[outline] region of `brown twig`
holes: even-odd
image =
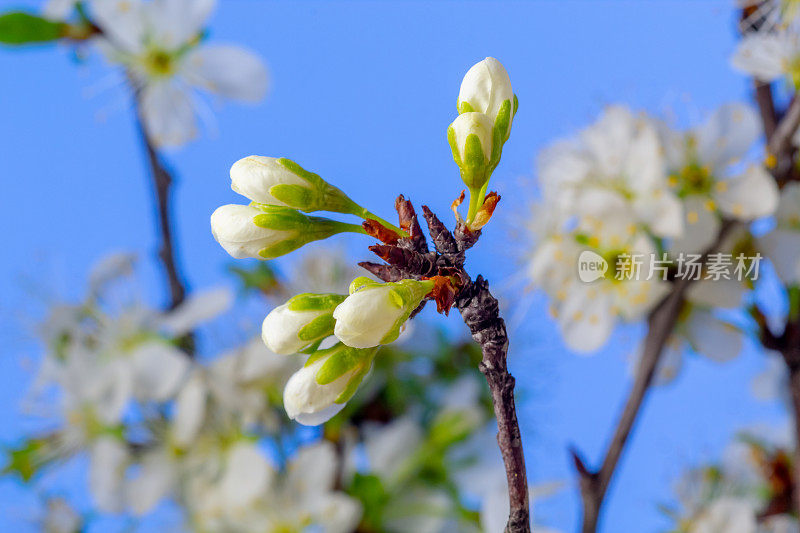
[[[514,399],[514,378],[508,373],[506,360],[508,343],[504,320],[499,316],[499,303],[490,293],[487,282],[480,276],[473,282],[463,268],[466,250],[475,244],[480,234],[460,224],[453,233],[424,205],[423,211],[435,249],[430,252],[421,233],[412,204],[400,196],[396,204],[401,227],[411,229],[410,237],[401,239],[396,243],[372,246],[371,250],[389,264],[361,263],[364,268],[385,281],[396,281],[403,278],[416,279],[441,275],[457,280],[458,291],[455,297],[455,305],[482,351],[481,371],[486,378],[491,394],[498,425],[497,437],[507,476],[510,507],[508,520],[505,531],[509,533],[530,533],[528,490],[525,464]]]
[[[764,131],[767,142],[771,139],[775,132],[778,122],[778,118],[774,104],[771,85],[754,79],[755,93],[754,97],[760,112]]]
[[[184,301],[186,296],[186,288],[177,264],[175,248],[172,237],[172,228],[170,198],[172,177],[161,161],[156,149],[145,128],[141,111],[138,92],[134,91],[135,95],[136,121],[141,140],[146,152],[156,199],[156,212],[160,241],[158,254],[169,290],[169,310],[174,309]]]
[[[650,388],[666,343],[673,331],[684,302],[685,293],[694,279],[688,278],[675,279],[671,291],[654,309],[648,317],[648,328],[640,361],[634,378],[634,382],[599,470],[591,471],[576,450],[570,450],[578,473],[583,510],[582,533],[594,533],[597,529],[601,511],[608,488],[646,396]],[[703,254],[703,258],[716,249],[735,224],[727,221],[721,228],[714,244]]]

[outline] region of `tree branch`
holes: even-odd
[[[779,184],[789,180],[792,175],[795,150],[791,142],[794,134],[800,126],[800,98],[794,97],[788,109],[778,124],[773,134],[768,140],[767,151],[767,163],[773,175]]]
[[[137,128],[146,153],[156,199],[156,214],[160,240],[158,254],[167,283],[169,291],[169,301],[168,308],[173,309],[183,302],[186,296],[186,288],[176,260],[175,248],[172,237],[171,205],[170,207],[172,178],[169,172],[162,163],[153,143],[147,133],[141,113],[138,91],[134,90],[134,95]]]
[[[571,451],[578,475],[583,509],[582,533],[594,533],[597,529],[601,510],[607,491],[641,408],[647,393],[650,388],[666,343],[673,331],[679,314],[683,306],[685,294],[693,280],[689,278],[675,279],[671,292],[653,309],[648,318],[648,329],[641,358],[635,375],[634,382],[599,470],[594,472],[587,467],[576,450]],[[727,221],[722,226],[715,242],[703,255],[703,259],[717,248],[735,224]]]
[[[458,290],[454,304],[459,310],[475,341],[480,345],[483,357],[479,367],[489,385],[498,426],[497,438],[506,471],[510,504],[509,517],[505,531],[509,533],[529,533],[530,526],[528,488],[521,436],[517,420],[514,396],[515,379],[508,373],[506,361],[508,342],[504,321],[499,314],[499,303],[489,292],[488,283],[480,276],[473,282],[463,267],[466,250],[476,243],[481,232],[473,232],[460,224],[453,233],[424,205],[423,211],[435,249],[429,252],[425,239],[421,235],[415,213],[410,203],[400,195],[396,204],[401,228],[411,228],[410,237],[399,240],[396,244],[371,246],[370,250],[390,264],[359,263],[364,268],[385,281],[396,281],[401,278],[418,279],[435,275],[443,275],[457,280]]]
[[[773,136],[777,127],[778,119],[774,104],[771,84],[762,82],[754,79],[755,93],[755,99],[759,109],[766,138],[768,142]]]
[[[504,321],[499,315],[499,304],[489,291],[488,284],[480,275],[476,280],[462,289],[456,300],[456,306],[459,310],[465,323],[469,327],[473,338],[481,347],[483,357],[479,368],[486,378],[491,393],[494,411],[498,426],[497,440],[501,451],[507,477],[510,507],[509,519],[506,526],[506,533],[529,532],[530,528],[528,488],[522,443],[516,412],[514,396],[515,379],[507,371],[507,355],[508,341]]]

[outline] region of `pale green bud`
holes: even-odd
[[[495,58],[487,57],[469,69],[462,82],[457,103],[459,113],[474,112],[480,112],[487,115],[496,127],[500,127],[501,138],[504,142],[509,136],[511,124],[516,108],[516,98],[513,92],[509,76],[502,64]]]
[[[276,354],[287,355],[299,352],[316,342],[333,334],[335,322],[332,315],[333,311],[347,296],[337,294],[302,294],[292,298],[282,305],[272,310],[263,321],[262,328],[262,338],[267,347]]]
[[[477,112],[468,112],[458,116],[448,129],[448,138],[456,164],[460,167],[462,179],[467,187],[472,191],[480,190],[490,177],[493,151],[492,136],[492,123],[487,115]]]
[[[306,216],[293,209],[273,206],[264,206],[260,208],[233,204],[219,207],[211,216],[212,235],[232,257],[239,259],[244,258],[271,259],[288,253],[312,241],[324,239],[338,233],[346,231],[363,232],[361,227],[323,218]]]
[[[319,425],[328,420],[341,410],[349,399],[353,396],[364,377],[370,369],[376,352],[374,348],[363,350],[351,348],[340,343],[331,348],[319,351],[310,357],[303,368],[298,371],[289,379],[284,390],[284,408],[289,417],[304,425]]]
[[[290,159],[258,156],[250,156],[235,162],[230,171],[232,189],[259,204],[290,207],[307,212],[316,211],[326,211],[356,214],[364,211],[340,190],[328,183],[316,174],[307,171]]]
[[[373,281],[365,277],[355,278],[350,287],[350,295],[335,309],[333,316],[336,320],[334,333],[344,344],[356,348],[367,348],[390,343],[397,339],[401,328],[413,311],[433,289],[434,281],[403,280],[399,282],[381,283]]]

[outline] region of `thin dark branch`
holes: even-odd
[[[155,194],[157,224],[160,238],[158,254],[167,283],[169,291],[169,309],[174,309],[184,301],[186,296],[186,288],[176,260],[176,254],[172,236],[171,205],[170,206],[172,178],[169,172],[162,163],[154,144],[147,133],[141,113],[138,93],[135,97],[136,107],[136,122],[142,143],[146,153]]]
[[[762,121],[765,136],[768,142],[773,136],[777,127],[778,119],[774,103],[771,84],[762,82],[754,79],[755,91],[755,99],[759,109]]]
[[[632,387],[599,470],[594,472],[589,469],[576,451],[571,452],[578,472],[583,510],[582,533],[594,533],[597,529],[601,511],[607,491],[648,391],[651,385],[665,346],[673,330],[680,312],[683,306],[685,294],[693,280],[689,278],[682,278],[674,280],[671,292],[653,309],[648,318],[648,330]],[[716,249],[735,224],[727,221],[722,227],[716,241],[703,255],[705,257]]]

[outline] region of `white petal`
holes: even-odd
[[[265,497],[265,493],[274,478],[275,472],[265,456],[254,443],[240,442],[232,447],[228,453],[225,471],[219,487],[224,504],[231,509],[244,508],[258,498]]]
[[[361,518],[363,512],[363,508],[361,502],[342,493],[328,493],[319,497],[316,501],[313,507],[313,512],[315,516],[315,522],[322,526],[324,533],[348,533],[356,530]]]
[[[176,347],[160,342],[149,342],[136,349],[132,356],[132,370],[134,374],[134,392],[138,398],[144,400],[165,401],[171,398],[177,391],[180,384],[184,379],[191,365],[190,361],[187,355]]]
[[[207,20],[216,6],[216,0],[154,0],[147,3],[145,11],[147,18],[148,26],[153,33],[152,37],[159,45],[169,49],[175,49],[195,38],[202,32]]]
[[[761,134],[762,130],[759,116],[751,106],[739,103],[730,103],[722,106],[699,128],[695,132],[695,137],[697,144],[698,157],[703,164],[708,165],[713,171],[718,171],[744,157]]]
[[[107,40],[113,47],[129,53],[137,53],[142,50],[147,29],[147,23],[145,13],[145,8],[141,0],[91,0],[90,6],[93,16],[92,20],[101,28]]]
[[[142,91],[141,100],[141,111],[148,135],[157,146],[179,146],[193,139],[196,135],[196,122],[193,104],[188,90],[180,86],[175,81],[160,81],[147,84]]]
[[[310,500],[332,489],[335,483],[337,456],[332,444],[328,442],[323,441],[312,445],[301,448],[293,460],[289,464],[286,483],[297,494],[302,494]]]
[[[732,325],[717,319],[711,312],[700,310],[693,310],[686,325],[687,337],[694,350],[698,353],[718,362],[724,362],[736,357],[742,349],[742,333]]]
[[[686,299],[692,303],[711,307],[716,307],[725,309],[738,308],[746,291],[746,288],[741,281],[734,279],[721,279],[717,280],[699,280],[691,285],[687,290]]]
[[[718,234],[721,224],[716,213],[708,208],[706,199],[700,196],[694,195],[686,198],[683,205],[684,223],[684,231],[682,236],[673,240],[669,248],[672,253],[677,254],[682,253],[686,254],[703,252],[714,242]]]
[[[128,459],[128,455],[125,445],[121,440],[111,437],[101,437],[92,445],[89,472],[89,486],[98,509],[105,512],[118,512],[122,508],[123,488],[123,478]]]
[[[141,516],[150,512],[172,489],[176,480],[173,462],[163,453],[158,451],[149,454],[142,460],[140,469],[137,476],[129,480],[126,484],[126,499],[135,515]]]
[[[266,93],[268,82],[268,77],[266,69],[261,59],[255,54],[241,47],[225,45],[210,45],[201,47],[188,55],[183,66],[183,73],[190,82],[213,92],[229,98],[252,102],[260,101]]]
[[[654,128],[642,119],[637,121],[637,131],[625,160],[624,175],[628,177],[629,187],[640,194],[651,191],[663,184],[665,176],[664,161],[658,136]]]
[[[795,284],[800,283],[800,232],[788,230],[774,229],[773,231],[762,237],[758,241],[759,247],[770,260],[777,274],[781,281],[787,284]]]
[[[775,214],[779,226],[791,227],[796,229],[800,229],[800,203],[800,183],[795,182],[791,182],[784,185],[780,193],[780,197]]]
[[[736,51],[731,60],[732,67],[752,75],[764,82],[770,82],[780,77],[785,73],[787,61],[791,60],[791,56],[797,51],[797,38],[788,32],[783,32],[776,34],[759,32],[749,34],[743,37],[738,46]]]
[[[616,317],[612,310],[612,303],[609,295],[604,292],[598,292],[592,297],[583,288],[576,290],[577,294],[570,295],[565,301],[559,312],[559,322],[563,339],[566,345],[571,349],[580,353],[588,353],[599,349],[608,339],[615,325]],[[596,283],[604,283],[602,280]]]
[[[604,110],[599,120],[581,132],[580,138],[590,151],[603,175],[608,176],[619,176],[623,174],[629,149],[634,137],[636,126],[636,120],[630,110],[622,106],[610,106]]]
[[[226,287],[217,288],[200,291],[194,293],[174,310],[164,317],[162,325],[171,335],[180,336],[190,332],[193,328],[218,316],[230,309],[233,301],[233,295],[230,289]]]
[[[173,437],[177,445],[186,447],[193,441],[199,430],[205,417],[207,389],[201,373],[195,372],[193,376],[188,380],[176,398],[175,413],[172,423]]]
[[[365,433],[365,448],[371,471],[388,480],[392,480],[398,472],[417,450],[422,441],[422,431],[418,423],[411,417],[402,417],[380,428],[370,427]]]
[[[136,253],[120,252],[110,254],[104,257],[93,266],[88,279],[91,292],[97,293],[103,290],[107,284],[120,278],[130,276],[133,272],[134,265],[136,261]]]
[[[655,190],[637,197],[634,206],[641,220],[646,223],[653,234],[660,237],[678,237],[683,234],[685,225],[683,207],[681,203],[673,193],[665,188]]]
[[[771,175],[762,166],[752,165],[741,175],[727,181],[727,189],[715,193],[715,199],[721,212],[741,220],[751,220],[770,215],[774,212],[777,206],[779,197],[777,185]]]

